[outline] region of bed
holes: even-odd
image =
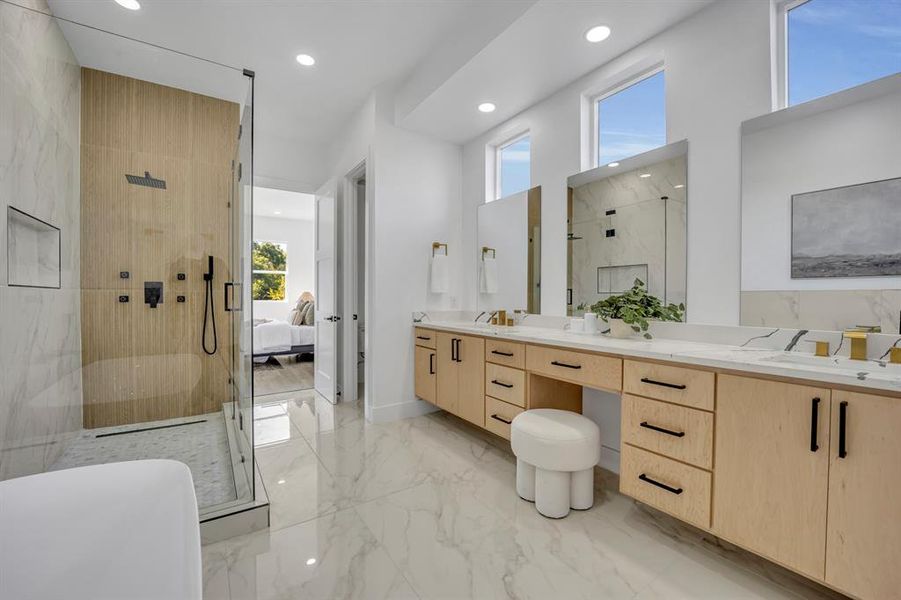
[[[285,321],[269,321],[253,326],[253,359],[267,359],[272,356],[279,356],[312,353],[314,352],[314,325],[292,325]]]

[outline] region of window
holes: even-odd
[[[530,136],[525,134],[497,148],[497,179],[496,200],[530,189]]]
[[[784,104],[791,106],[862,84],[901,71],[901,3],[897,0],[810,0],[796,1],[785,3],[784,38],[785,54],[781,60],[788,77],[781,78],[787,89],[783,92]]]
[[[597,165],[603,165],[645,152],[664,145],[666,141],[664,81],[664,72],[660,71],[616,92],[600,98],[596,103]]]
[[[254,241],[252,247],[252,299],[267,301],[284,301],[286,297],[287,251],[287,244],[262,241]]]

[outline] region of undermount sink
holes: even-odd
[[[884,374],[895,376],[901,375],[901,365],[886,362],[869,360],[867,361],[855,360],[845,357],[822,357],[793,353],[789,353],[761,359],[764,362],[770,362],[812,367],[850,373]]]

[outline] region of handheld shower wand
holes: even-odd
[[[203,323],[202,338],[202,344],[204,352],[208,355],[212,355],[216,353],[218,348],[218,342],[216,326],[213,294],[214,256],[208,256],[208,271],[203,276],[205,284],[205,299]],[[208,322],[212,323],[212,349],[207,349],[207,342]]]

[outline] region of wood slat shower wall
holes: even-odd
[[[223,402],[230,400],[231,324],[223,305],[223,283],[230,278],[229,202],[232,191],[232,161],[236,156],[239,115],[237,104],[100,71],[82,69],[81,220],[82,348],[85,428],[91,428],[202,414],[218,410]],[[206,356],[201,345],[207,255],[214,255],[215,277],[213,293],[220,350],[213,356]],[[144,281],[163,281],[164,302],[153,310],[143,301]],[[125,174],[143,175],[145,171],[167,183],[165,191],[127,184]],[[119,295],[129,295],[128,303],[119,303]],[[122,270],[131,273],[128,279],[119,278]],[[177,295],[185,295],[185,303],[176,302]],[[177,273],[185,273],[186,280],[178,281]]]

